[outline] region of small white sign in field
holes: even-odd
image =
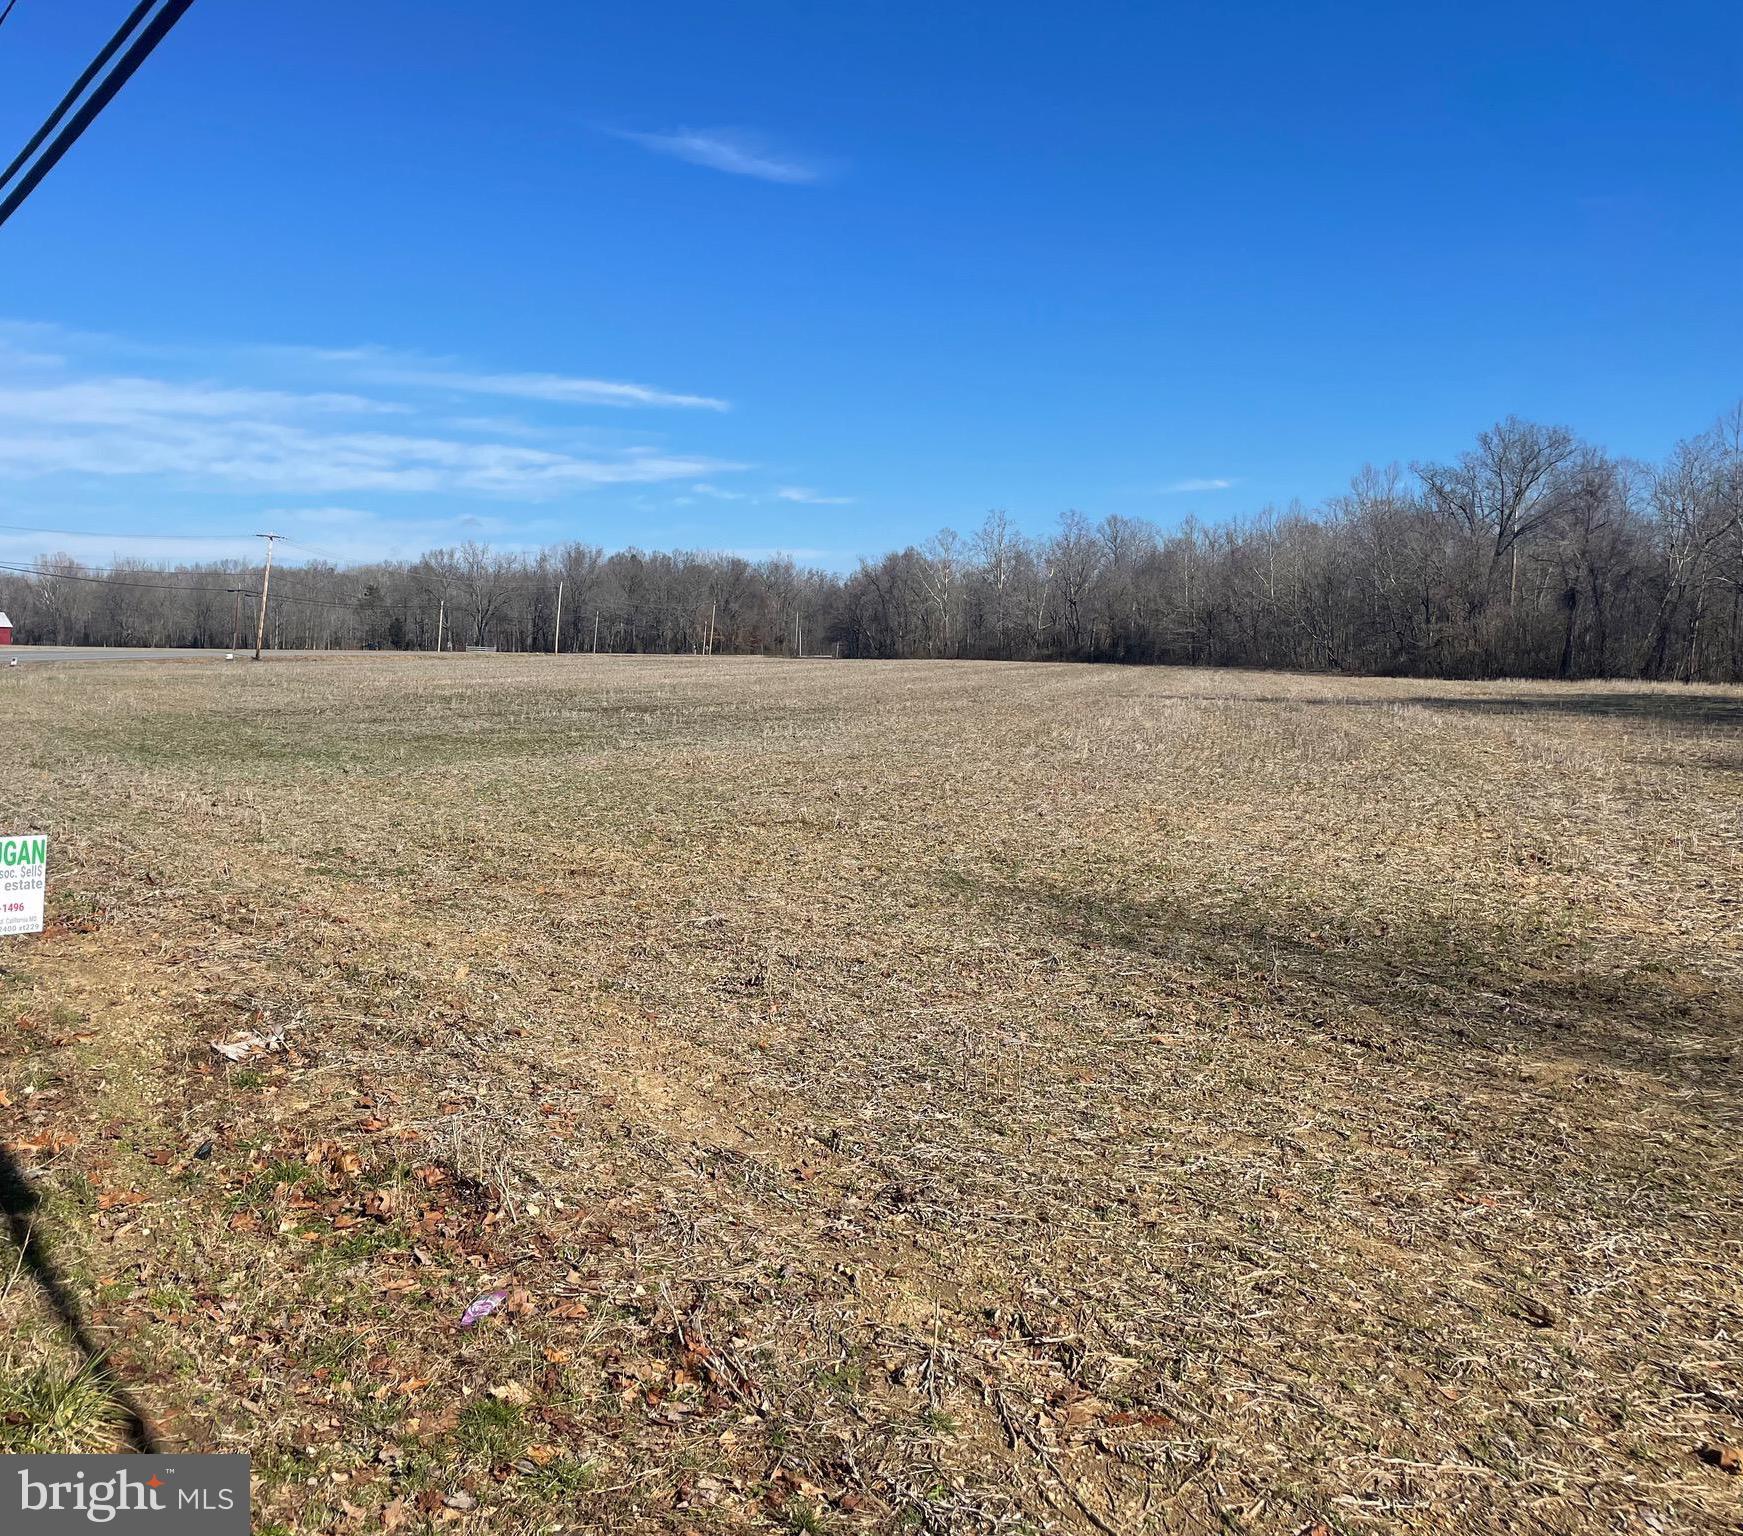
[[[19,836],[0,836],[0,936],[40,932],[43,928],[48,838],[44,835],[34,834]]]

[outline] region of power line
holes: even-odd
[[[150,576],[197,579],[203,576],[218,575],[232,576],[250,567],[254,562],[239,558],[229,561],[211,562],[198,566],[187,566],[170,569],[131,564],[107,567],[78,564],[76,570],[45,567],[38,563],[0,562],[0,568],[36,574],[46,577],[100,581],[112,578],[120,580],[125,577]]]
[[[4,10],[0,12],[0,25],[3,25],[16,3],[16,0],[8,0]]]
[[[179,584],[145,582],[117,577],[112,571],[78,572],[42,569],[38,567],[0,562],[0,570],[16,574],[29,575],[47,579],[78,581],[102,585],[115,585],[190,593],[195,593],[205,590],[219,590]],[[169,574],[164,571],[149,574]]]
[[[52,580],[70,580],[105,586],[116,586],[173,592],[188,595],[226,595],[236,589],[183,584],[138,581],[117,576],[112,572],[74,572],[47,570],[32,566],[16,565],[0,562],[0,571]],[[350,609],[359,606],[363,599],[338,600],[314,598],[280,592],[278,601],[325,607]],[[165,571],[148,574],[170,574]]]
[[[164,542],[225,543],[246,544],[254,535],[220,533],[206,534],[127,533],[0,523],[0,532],[20,532],[97,539],[132,539]],[[551,576],[531,571],[505,572],[490,578],[495,586],[517,590],[530,589],[550,590],[565,579],[561,569]],[[333,552],[289,535],[275,534],[277,540],[331,562],[337,570],[344,570],[346,562]],[[381,566],[408,576],[428,557],[429,552],[415,560],[351,561],[351,570]],[[130,565],[124,569],[145,574],[180,575],[183,569],[198,575],[199,566],[171,570]],[[244,555],[215,557],[204,564],[252,564]],[[59,571],[43,571],[44,575],[60,575]],[[87,567],[101,574],[105,567]],[[281,566],[277,569],[299,570],[303,568]]]
[[[137,565],[106,567],[81,566],[77,573],[31,565],[0,563],[0,570],[52,579],[56,578],[188,592],[212,590],[204,587],[137,582],[124,578],[154,575],[170,577],[239,574],[223,568],[232,565],[246,569],[254,563],[239,556],[171,570]],[[523,593],[554,593],[565,578],[560,569],[546,575],[531,571],[503,573],[488,579],[488,584],[497,591]],[[375,597],[355,593],[341,600],[307,597],[294,592],[283,594],[284,600],[333,607],[361,607],[377,602],[391,607],[394,601],[385,594]],[[394,575],[413,580],[418,562],[401,562],[397,571],[390,569],[384,573],[390,582]],[[466,579],[444,573],[432,573],[443,588]],[[310,547],[283,535],[274,535],[278,540],[306,550]],[[275,565],[275,572],[304,572],[306,567]],[[27,531],[51,532],[64,530],[32,529]]]
[[[248,567],[254,563],[240,556],[210,560],[174,569],[157,568],[135,565],[108,567],[80,567],[100,579],[108,571],[136,574],[169,576],[215,574],[212,568],[233,565]],[[554,570],[552,574],[544,575],[531,571],[504,573],[488,578],[492,588],[509,591],[535,591],[552,592],[565,577],[561,570]],[[361,568],[366,571],[374,564],[383,564],[388,580],[396,574],[411,579],[420,561],[407,562],[361,562]],[[280,541],[302,549],[311,548],[287,536],[275,535]],[[37,575],[54,576],[65,574],[57,570],[30,567]],[[275,565],[275,571],[306,572],[308,567]],[[441,575],[442,582],[464,581],[463,577]],[[347,574],[342,567],[338,573],[356,576],[359,567],[353,566]],[[362,603],[369,599],[355,595],[350,601]],[[27,530],[49,532],[67,530]],[[202,537],[165,535],[164,537]],[[159,537],[153,534],[136,537]],[[0,569],[12,569],[0,564]]]
[[[289,536],[279,535],[282,540],[293,547],[307,552],[319,558],[330,561],[336,566],[343,563],[342,558],[323,548]]]
[[[12,525],[0,523],[0,532],[30,533],[98,540],[140,540],[156,542],[185,542],[221,545],[226,543],[245,545],[252,535],[218,533],[204,534],[138,533],[71,529],[33,525]],[[291,546],[327,560],[337,567],[343,564],[342,559],[330,552],[284,535],[274,536]],[[233,562],[243,564],[252,563],[245,557],[239,554],[235,556],[215,556],[211,559],[218,563]],[[161,570],[159,574],[180,574]]]
[[[0,206],[0,226],[4,225],[125,84],[191,5],[193,0],[167,0],[163,7],[149,20],[88,97],[19,178]],[[61,103],[0,180],[0,187],[12,179],[19,167],[43,141],[117,46],[133,29],[152,0],[142,0],[123,27],[87,69],[72,92]]]
[[[132,13],[92,61],[53,111],[0,177],[0,187],[4,186],[37,149],[78,99],[157,0],[139,0]]]
[[[127,533],[110,531],[76,530],[63,528],[0,524],[0,531],[38,533],[62,536],[101,539],[124,539],[187,542],[242,543],[246,536],[218,534],[209,535],[188,534]]]
[[[244,545],[251,535],[216,533],[206,534],[135,533],[72,529],[31,525],[12,525],[0,523],[0,532],[31,533],[98,540],[140,540],[156,542],[187,542],[219,545],[227,543]],[[344,565],[344,559],[328,550],[285,535],[275,535],[278,539],[292,547],[328,561],[336,567]],[[217,556],[219,560],[233,558],[247,563],[242,556],[231,557]]]
[[[106,567],[85,565],[78,562],[76,572],[34,564],[0,562],[0,568],[53,578],[104,580],[135,576],[158,576],[193,579],[211,575],[234,576],[252,567],[255,562],[239,557],[227,560],[209,561],[168,569],[131,564]],[[277,569],[296,571],[303,568],[281,566]],[[307,597],[306,601],[330,601]],[[347,601],[363,601],[354,596]],[[177,586],[174,590],[193,590]]]

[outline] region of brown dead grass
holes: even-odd
[[[288,1530],[987,1531],[1733,1531],[1743,1519],[1743,1480],[1717,1463],[1743,1440],[1739,1022],[1743,949],[1743,691],[1625,686],[1492,686],[1041,666],[387,657],[30,669],[8,678],[9,822],[53,835],[52,931],[0,953],[8,1135],[109,1363],[177,1446],[251,1450],[262,1517]],[[6,1289],[10,1380],[81,1380],[27,1273]],[[282,1030],[286,1050],[230,1067],[206,1042]],[[0,1399],[7,1444],[39,1443],[37,1401]],[[501,1286],[510,1303],[470,1333],[452,1326],[468,1300]],[[84,1443],[106,1443],[113,1418],[93,1408]]]

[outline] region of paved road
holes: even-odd
[[[0,649],[0,666],[15,660],[21,665],[55,662],[150,660],[186,660],[224,662],[227,652],[215,649],[152,647],[111,647],[27,646],[14,644]],[[252,659],[252,649],[248,648],[235,653],[238,661]],[[313,653],[286,650],[267,654],[291,656]]]

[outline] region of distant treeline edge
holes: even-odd
[[[468,544],[405,562],[291,565],[274,572],[268,641],[277,648],[434,648],[440,614],[444,646],[489,645],[501,650],[814,654],[891,658],[965,657],[1229,665],[1460,677],[1533,676],[1743,680],[1743,406],[1654,466],[1612,457],[1566,430],[1507,419],[1452,462],[1364,470],[1329,504],[1163,530],[1141,520],[1066,512],[1050,537],[1027,537],[995,510],[967,537],[951,530],[842,574],[726,553],[617,551],[571,542],[528,555]],[[22,643],[219,647],[252,642],[259,569],[232,562],[158,568],[145,561],[96,570],[47,553],[24,572],[0,572],[0,598]]]

